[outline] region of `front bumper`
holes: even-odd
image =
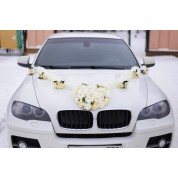
[[[173,133],[173,128],[170,128],[166,129],[153,132],[145,133],[139,133],[141,134],[133,133],[131,136],[118,138],[94,138],[90,139],[76,138],[60,138],[58,137],[54,134],[46,134],[48,135],[30,133],[26,132],[17,131],[15,130],[9,129],[9,143],[12,148],[11,136],[13,135],[21,137],[36,139],[38,140],[41,147],[48,148],[54,148],[58,147],[65,148],[72,146],[97,146],[102,145],[104,146],[121,145],[121,147],[130,148],[136,147],[137,148],[145,148],[147,145],[148,141],[150,137],[154,137],[171,133]]]
[[[32,127],[30,128],[19,128],[16,126],[8,125],[9,139],[9,144],[12,148],[13,147],[12,142],[12,136],[34,139],[38,140],[40,147],[49,148],[54,148],[58,147],[65,148],[72,146],[88,146],[86,147],[99,146],[114,147],[114,145],[119,145],[119,147],[128,148],[132,148],[134,147],[139,148],[143,148],[147,147],[148,142],[151,137],[155,137],[164,135],[168,134],[172,134],[172,138],[170,141],[170,147],[174,136],[174,123],[173,119],[168,118],[168,117],[164,119],[163,118],[161,122],[154,119],[152,120],[137,121],[134,130],[130,136],[123,137],[101,138],[66,138],[58,137],[55,133],[53,127],[51,123],[46,123],[38,121],[37,126],[38,124],[38,128],[32,121],[32,123],[28,125]],[[42,127],[39,127],[41,123]],[[45,128],[44,126],[45,123]]]

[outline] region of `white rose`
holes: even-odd
[[[77,98],[81,99],[85,97],[85,94],[83,93],[77,93]]]
[[[90,104],[95,100],[90,96],[89,96],[85,98],[85,101]]]
[[[110,96],[110,92],[108,90],[105,92],[105,96],[108,97]]]
[[[83,108],[87,110],[96,109],[100,107],[104,107],[109,101],[109,88],[105,86],[101,87],[97,87],[96,85],[80,85],[74,93],[75,102],[80,106],[78,107]],[[85,102],[83,102],[83,98],[85,98]]]
[[[92,108],[91,104],[86,103],[84,106],[84,109],[89,110]]]
[[[39,66],[35,68],[35,71],[39,74],[43,72],[45,72],[45,68]]]
[[[102,108],[106,105],[104,101],[103,101],[99,103],[101,108]]]
[[[87,88],[82,91],[84,94],[88,94],[89,92],[89,90]]]
[[[141,66],[141,70],[143,74],[147,74],[148,72],[148,70],[146,66]]]
[[[80,100],[79,102],[78,100],[78,104],[80,108],[83,108],[84,107],[84,103]]]

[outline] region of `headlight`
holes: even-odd
[[[14,101],[12,105],[12,109],[11,110],[13,115],[18,118],[24,120],[28,121],[29,120],[34,120],[47,121],[51,121],[49,116],[47,112],[46,111],[42,109],[25,103],[17,101]]]
[[[162,101],[152,105],[145,108],[139,113],[138,120],[152,119],[153,118],[160,119],[167,116],[168,114],[169,116],[170,111],[170,107],[168,102],[169,101],[166,100]]]

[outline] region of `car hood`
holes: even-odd
[[[100,110],[125,109],[131,110],[132,114],[132,119],[130,124],[128,128],[122,129],[122,132],[129,132],[133,131],[139,112],[146,106],[147,98],[147,89],[144,75],[141,75],[141,77],[137,79],[133,79],[129,84],[128,89],[122,89],[115,87],[111,88],[110,93],[110,101],[108,105],[103,108],[98,109],[92,111],[94,118],[96,118],[97,114]],[[57,119],[57,112],[61,110],[78,110],[80,109],[73,99],[73,94],[72,90],[67,88],[60,90],[56,90],[51,82],[47,80],[40,80],[37,75],[34,75],[33,78],[34,87],[40,107],[47,111],[53,123],[56,132],[65,132],[69,133],[68,129],[60,129]],[[46,71],[59,76],[62,80],[66,81],[75,87],[82,83],[97,84],[101,84],[105,85],[113,82],[118,80],[122,74],[128,72],[128,70],[48,70]],[[101,131],[95,130],[96,133]],[[115,132],[119,132],[116,129]],[[85,132],[90,132],[89,130]]]

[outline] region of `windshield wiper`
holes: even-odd
[[[126,69],[130,69],[130,67],[126,66],[127,67],[113,66],[70,66],[70,69],[118,69],[122,70]]]
[[[43,65],[40,67],[43,67],[47,69],[71,69],[71,66],[55,66],[51,65],[47,66]]]
[[[45,68],[48,69],[118,69],[123,70],[126,69],[124,70],[129,69],[131,68],[128,66],[124,67],[116,66],[55,66],[51,65],[47,66],[43,65],[44,66],[40,66]]]

